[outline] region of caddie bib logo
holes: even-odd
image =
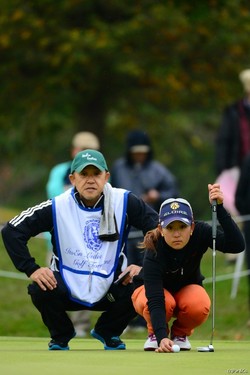
[[[97,251],[101,249],[102,243],[98,235],[99,234],[100,220],[97,219],[87,220],[86,222],[83,235],[86,245],[89,249],[93,251]]]

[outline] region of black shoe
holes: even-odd
[[[76,333],[75,331],[72,336],[66,341],[58,341],[54,339],[51,340],[48,345],[48,350],[69,350],[68,342],[74,337],[75,337]]]
[[[53,339],[49,342],[48,346],[50,347],[47,349],[52,350],[69,350],[68,342],[59,342]]]
[[[91,333],[92,337],[96,338],[104,344],[104,349],[107,350],[125,350],[126,348],[126,347],[125,343],[120,340],[119,336],[114,336],[110,338],[105,338],[101,336],[100,336],[93,328],[90,333]]]

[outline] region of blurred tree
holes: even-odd
[[[158,157],[171,166],[177,160],[180,165],[175,172],[184,180],[183,164],[192,168],[202,154],[206,160],[197,166],[204,171],[211,166],[212,135],[217,124],[215,114],[239,93],[240,87],[237,78],[238,72],[249,65],[248,37],[250,29],[248,2],[233,0],[182,1],[132,0],[56,0],[10,0],[6,1],[0,0],[1,9],[0,24],[1,85],[0,110],[0,148],[9,162],[21,169],[24,159],[32,164],[40,163],[40,174],[46,174],[46,168],[66,157],[68,141],[76,130],[92,130],[101,138],[104,149],[108,149],[111,160],[120,150],[124,135],[128,129],[140,126],[148,130],[160,145]]]

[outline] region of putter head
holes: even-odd
[[[210,344],[210,345],[202,347],[197,347],[197,351],[200,352],[214,352],[214,348],[212,344]]]

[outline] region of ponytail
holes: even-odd
[[[144,238],[143,242],[140,243],[138,247],[144,249],[150,250],[154,252],[156,252],[156,246],[161,234],[158,228],[155,228],[155,229],[148,231],[144,237]]]

